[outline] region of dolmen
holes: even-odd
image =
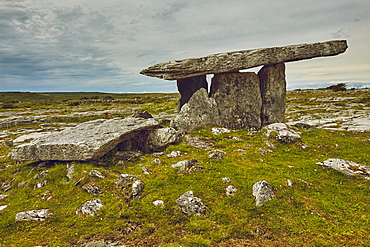
[[[348,46],[346,40],[335,40],[331,41],[266,48],[237,51],[215,54],[203,57],[172,61],[154,65],[139,72],[144,75],[170,80],[177,80],[177,86],[181,96],[179,103],[179,113],[171,122],[171,127],[183,132],[187,132],[199,126],[216,126],[234,129],[259,129],[272,123],[281,123],[285,121],[286,94],[285,63],[318,57],[333,56],[345,52]],[[263,66],[257,74],[253,72],[241,72],[239,71],[259,66]],[[207,74],[214,74],[211,83],[210,92],[208,92]]]

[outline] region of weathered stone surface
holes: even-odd
[[[149,113],[146,111],[142,112],[136,112],[131,116],[134,118],[142,118],[146,119],[153,118],[153,116]]]
[[[187,103],[192,96],[195,92],[202,88],[208,90],[208,84],[206,80],[206,76],[204,75],[200,75],[202,76],[196,76],[188,78],[182,79],[177,80],[177,86],[181,96],[179,100],[178,111],[180,111],[181,107],[186,103]]]
[[[102,119],[86,122],[72,128],[43,137],[34,140],[30,143],[21,145],[13,149],[11,156],[14,160],[22,161],[35,160],[93,160],[101,157],[111,150],[123,141],[133,138],[138,132],[155,128],[159,126],[157,121],[153,119],[133,118],[128,118],[122,119],[114,119],[106,120]]]
[[[162,200],[157,200],[153,201],[154,206],[159,207],[163,207],[164,205],[164,201]]]
[[[115,185],[121,187],[121,191],[126,192],[127,192],[127,199],[131,200],[139,196],[143,191],[145,186],[144,182],[137,177],[138,176],[127,174],[121,174],[120,176],[115,183]]]
[[[301,139],[300,135],[293,130],[289,129],[284,123],[273,123],[275,124],[271,124],[265,127],[267,130],[268,131],[264,134],[269,137],[273,134],[274,134],[276,139],[281,142],[291,144],[300,141]]]
[[[89,193],[94,195],[98,195],[103,193],[103,191],[102,191],[94,184],[89,184],[85,186],[82,186],[82,189]]]
[[[34,210],[23,212],[17,213],[15,219],[18,221],[42,221],[49,217],[53,215],[54,214],[50,212],[49,209],[43,209],[39,210]]]
[[[237,192],[237,188],[232,185],[230,185],[226,187],[226,194],[227,196],[231,196],[235,194]]]
[[[346,40],[333,40],[333,41],[293,45],[278,47],[264,48],[231,52],[210,55],[205,57],[195,58],[176,61],[171,61],[155,65],[141,71],[140,73],[149,76],[170,80],[175,80],[207,74],[213,74],[237,71],[263,65],[269,65],[300,60],[326,56],[333,56],[344,52],[347,48],[347,44]]]
[[[75,165],[74,163],[70,163],[66,165],[67,173],[67,175],[66,175],[69,180],[71,181],[73,177],[75,171],[74,167],[75,169]]]
[[[97,170],[91,170],[89,174],[90,176],[99,178],[104,179],[105,177],[105,175],[99,171]]]
[[[253,186],[253,196],[255,196],[255,202],[257,207],[261,206],[266,202],[270,200],[271,200],[274,195],[274,192],[272,187],[267,181],[263,180],[262,181],[256,182]]]
[[[286,64],[282,63],[266,66],[265,66],[258,72],[258,76],[260,81],[260,85],[262,101],[261,120],[263,126],[273,123],[280,123],[284,122],[285,118],[286,100],[286,90],[285,69],[285,65]]]
[[[322,162],[319,162],[315,164],[318,165],[326,169],[333,169],[341,172],[349,176],[353,176],[357,175],[361,176],[366,179],[370,179],[370,167],[365,165],[355,163],[355,162],[350,161],[342,159],[338,159],[332,158],[334,159],[329,159]]]
[[[202,138],[198,136],[196,136],[186,135],[185,138],[186,142],[192,146],[196,148],[208,150],[206,149],[212,149],[214,145],[212,142],[206,139]]]
[[[77,216],[79,213],[86,214],[93,216],[94,216],[95,213],[100,210],[101,207],[103,207],[102,200],[97,198],[98,199],[93,199],[86,202],[79,208],[76,211]]]
[[[236,72],[238,73],[233,73],[215,74],[212,81],[210,96],[215,100],[219,114],[219,121],[218,126],[234,129],[261,129],[261,117],[260,117],[262,105],[259,78],[254,72],[248,72],[242,73]]]
[[[173,128],[169,127],[165,128],[162,128],[151,131],[148,136],[147,146],[148,144],[148,149],[152,151],[155,150],[162,149],[171,144],[179,141],[182,136],[182,133]]]
[[[203,88],[194,93],[188,102],[184,105],[182,107],[179,113],[171,122],[170,126],[181,132],[187,133],[194,128],[201,126],[218,125],[219,116],[218,109],[216,103],[214,99],[208,97],[207,91]]]
[[[176,201],[182,212],[185,214],[191,215],[196,214],[200,216],[204,216],[206,212],[206,207],[198,197],[194,197],[192,191],[187,191],[179,197]]]

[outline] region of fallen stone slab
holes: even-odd
[[[353,176],[357,175],[361,176],[366,179],[370,179],[370,167],[365,165],[355,163],[355,162],[350,161],[342,159],[332,158],[334,159],[328,159],[322,162],[315,163],[325,169],[333,169],[341,172],[349,176]]]
[[[122,142],[133,138],[140,132],[154,129],[159,127],[158,122],[152,118],[149,119],[128,117],[124,119],[108,119],[110,120],[100,119],[91,121],[80,124],[74,127],[39,138],[33,140],[32,142],[15,147],[11,153],[12,159],[19,161],[26,161],[39,160],[43,161],[52,160],[70,161],[73,160],[84,161],[97,159],[103,156]]]
[[[271,65],[285,62],[289,62],[313,58],[317,57],[332,56],[345,52],[348,46],[346,40],[334,40],[332,41],[292,45],[280,47],[263,48],[230,52],[215,54],[203,57],[172,61],[154,65],[141,71],[140,73],[149,76],[170,80],[177,80],[197,76],[208,74],[215,74],[229,72],[233,72],[263,65]]]

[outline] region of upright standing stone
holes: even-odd
[[[177,86],[180,93],[181,97],[179,101],[178,111],[180,111],[181,107],[186,103],[187,103],[193,94],[197,91],[202,88],[205,88],[208,92],[208,84],[206,80],[206,75],[202,75],[200,76],[196,76],[188,78],[182,79],[177,80]]]
[[[262,104],[259,81],[258,76],[252,72],[244,72],[242,73],[236,72],[231,73],[215,74],[212,79],[211,92],[210,91],[211,96],[216,102],[220,116],[220,126],[233,129],[261,129],[261,120],[260,116]]]
[[[262,107],[261,116],[262,126],[268,125],[272,123],[280,123],[284,122],[285,118],[286,100],[286,91],[285,68],[285,63],[280,63],[278,64],[264,66],[258,73],[259,78],[260,82],[261,95],[262,99]]]

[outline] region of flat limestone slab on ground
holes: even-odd
[[[131,139],[141,131],[153,129],[159,127],[159,123],[153,118],[146,119],[129,117],[124,119],[111,119],[107,120],[101,119],[83,123],[73,128],[68,129],[43,137],[36,139],[29,143],[18,146],[13,149],[11,155],[12,159],[19,161],[28,161],[39,160],[43,161],[50,160],[58,160],[62,161],[77,160],[82,161],[98,159],[114,148],[121,142]]]

